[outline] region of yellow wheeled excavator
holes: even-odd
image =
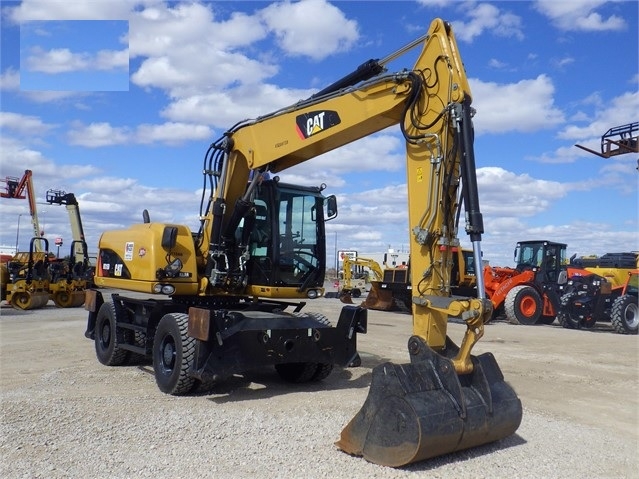
[[[144,222],[125,230],[104,232],[100,239],[95,281],[97,285],[157,294],[149,300],[115,294],[106,301],[98,289],[88,291],[85,307],[89,310],[86,336],[94,340],[97,358],[104,364],[123,364],[131,352],[152,357],[156,382],[162,391],[176,395],[255,366],[273,365],[283,378],[298,382],[325,379],[334,365],[357,366],[356,334],[366,332],[367,309],[345,304],[335,327],[323,315],[301,311],[303,304],[283,300],[320,296],[326,264],[324,222],[337,214],[335,198],[322,196],[321,188],[301,188],[265,177],[391,126],[398,126],[405,139],[411,267],[413,332],[408,341],[409,364],[383,363],[373,369],[369,394],[360,412],[345,426],[337,443],[339,449],[378,464],[396,467],[504,438],[516,432],[522,417],[521,403],[490,353],[473,356],[470,351],[484,333],[484,322],[492,316],[491,302],[485,298],[481,275],[477,275],[477,297],[451,295],[452,250],[459,247],[457,222],[462,208],[476,264],[481,264],[482,217],[479,207],[474,154],[470,88],[450,25],[436,18],[424,36],[382,60],[371,61],[307,99],[267,115],[236,124],[211,146],[205,157],[204,176],[213,193],[202,201],[201,227],[197,233],[182,225],[153,223],[145,213]],[[413,69],[388,74],[384,65],[415,46],[423,47]],[[448,317],[461,318],[467,326],[459,347],[447,335]]]

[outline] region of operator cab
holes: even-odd
[[[519,271],[531,270],[535,271],[538,278],[543,283],[558,283],[563,279],[565,283],[565,275],[560,274],[563,270],[562,265],[566,264],[566,253],[567,245],[548,241],[525,241],[518,243],[514,253],[514,259],[516,263],[516,269]]]
[[[325,235],[325,222],[337,216],[337,212],[335,196],[324,197],[321,192],[326,187],[304,187],[280,183],[276,179],[264,181],[256,188],[255,207],[255,220],[249,236],[249,248],[250,258],[247,263],[248,283],[253,286],[294,287],[300,291],[323,287],[326,264]],[[238,232],[241,236],[244,223],[241,223]]]

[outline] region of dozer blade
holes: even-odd
[[[387,290],[380,290],[378,282],[371,282],[371,288],[366,299],[362,302],[361,306],[368,309],[385,311],[389,311],[394,308],[394,304],[392,292]]]
[[[473,357],[474,371],[468,375],[458,376],[454,371],[452,361],[432,351],[421,339],[414,337],[410,341],[421,341],[423,350],[427,349],[431,353],[421,354],[412,363],[399,365],[387,363],[376,366],[373,370],[369,394],[362,408],[344,429],[336,445],[347,453],[363,457],[370,462],[386,466],[397,467],[502,439],[514,433],[520,425],[522,414],[521,403],[514,391],[506,382],[492,354],[488,353]]]

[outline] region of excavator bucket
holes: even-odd
[[[493,356],[489,352],[473,358],[474,371],[470,374],[457,376],[450,359],[435,352],[419,337],[412,337],[408,348],[412,352],[410,364],[383,363],[374,368],[368,397],[359,412],[342,431],[340,440],[335,444],[342,450],[350,454],[363,457],[370,462],[386,466],[397,467],[499,440],[511,435],[518,429],[522,416],[522,405],[514,391],[506,382]]]
[[[386,311],[394,309],[393,295],[391,291],[383,290],[379,287],[380,282],[371,282],[371,288],[366,299],[362,302],[361,306],[368,309]]]
[[[342,291],[341,293],[340,291],[339,297],[340,301],[345,304],[354,304],[352,300],[352,294],[351,296],[350,292],[346,292]]]

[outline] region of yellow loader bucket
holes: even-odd
[[[370,462],[385,466],[398,467],[445,454],[497,441],[513,434],[521,424],[522,406],[514,391],[506,382],[492,354],[486,353],[472,358],[474,370],[470,375],[457,376],[450,359],[436,353],[420,338],[414,336],[410,339],[411,363],[399,365],[387,363],[376,366],[373,370],[369,394],[362,408],[344,429],[336,445],[347,453],[363,457]]]
[[[381,289],[378,282],[371,282],[371,288],[365,300],[361,304],[362,307],[375,310],[389,311],[394,308],[393,296],[391,291]]]

